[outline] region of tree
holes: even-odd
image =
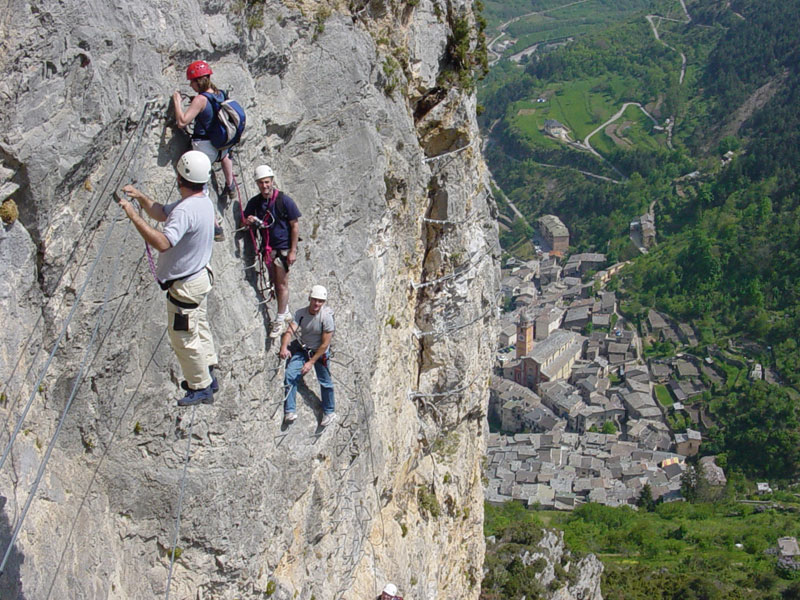
[[[613,434],[617,432],[617,429],[613,421],[606,421],[602,427],[601,432],[605,434]]]
[[[702,468],[698,465],[697,467],[693,466],[689,466],[684,472],[681,477],[681,493],[685,500],[689,502],[694,502],[698,499]]]
[[[720,450],[727,452],[729,465],[740,468],[750,475],[779,479],[792,478],[800,469],[800,418],[797,400],[786,389],[757,380],[750,388],[731,393],[721,401],[714,411],[720,428]]]
[[[800,581],[794,581],[786,588],[785,588],[781,594],[781,600],[800,600]]]
[[[652,495],[652,491],[649,483],[644,485],[636,502],[637,506],[649,512],[653,512],[655,509],[656,503]]]

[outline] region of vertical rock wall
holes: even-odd
[[[44,457],[50,456],[0,580],[1,598],[148,598],[165,596],[173,543],[177,548],[169,593],[173,598],[371,598],[390,580],[410,599],[477,598],[483,557],[481,464],[484,448],[482,424],[495,331],[497,235],[471,95],[452,82],[453,23],[474,20],[468,1],[352,2],[195,1],[2,1],[0,154],[0,190],[20,204],[20,222],[0,233],[0,365],[2,446],[15,439],[0,471],[0,552],[20,520]],[[164,298],[148,271],[143,242],[110,197],[110,191],[130,181],[163,203],[176,198],[172,163],[188,144],[169,118],[167,100],[175,88],[190,92],[183,76],[187,63],[200,57],[212,63],[215,82],[243,104],[248,114],[247,136],[235,154],[242,198],[255,193],[251,168],[266,161],[302,211],[300,257],[290,276],[291,309],[299,309],[311,284],[327,285],[337,322],[334,365],[338,422],[321,431],[317,383],[310,375],[300,393],[297,423],[282,426],[282,368],[274,345],[265,335],[266,318],[244,268],[252,261],[248,236],[236,232],[239,201],[217,204],[228,238],[214,247],[210,313],[219,353],[221,390],[212,406],[177,409],[181,374],[165,336]],[[179,535],[174,544],[179,498],[183,490]],[[217,172],[212,197],[224,182]]]

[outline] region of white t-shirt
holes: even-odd
[[[214,209],[211,201],[206,194],[200,193],[164,206],[167,217],[163,230],[164,234],[173,247],[158,254],[157,278],[162,281],[185,278],[189,275],[198,274],[211,260],[214,232]]]

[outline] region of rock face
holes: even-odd
[[[481,466],[485,401],[494,345],[498,254],[494,209],[477,140],[474,96],[454,83],[454,23],[475,20],[466,0],[320,2],[124,0],[101,2],[4,0],[0,57],[5,75],[0,84],[5,109],[0,117],[0,201],[14,193],[20,220],[0,233],[0,370],[3,459],[0,468],[0,553],[18,528],[0,579],[0,597],[4,599],[84,598],[299,599],[372,598],[391,580],[407,599],[477,598],[483,557]],[[321,431],[317,383],[310,375],[300,393],[297,423],[282,426],[282,366],[266,333],[267,318],[245,267],[253,261],[248,235],[238,231],[239,200],[217,204],[228,238],[214,247],[215,288],[208,305],[220,357],[220,390],[213,405],[178,410],[181,374],[165,335],[165,300],[149,273],[143,242],[109,194],[130,181],[162,203],[176,198],[172,163],[188,146],[170,118],[167,100],[176,88],[187,92],[185,65],[201,57],[213,64],[213,80],[246,107],[249,125],[234,164],[243,200],[257,191],[250,175],[256,164],[269,163],[277,173],[277,185],[296,200],[302,212],[299,258],[292,270],[290,307],[299,309],[311,284],[326,285],[338,325],[334,341],[337,422]],[[218,171],[210,193],[214,199],[223,182]]]
[[[565,547],[563,537],[563,532],[551,530],[545,530],[543,538],[539,543],[537,552],[526,553],[522,560],[526,564],[531,564],[539,558],[544,559],[546,565],[539,580],[542,585],[550,589],[549,600],[602,600],[600,585],[603,566],[593,553],[577,560]],[[559,577],[561,573],[566,573],[567,582],[559,583]]]
[[[536,589],[525,591],[532,598],[545,598],[549,600],[602,600],[601,586],[602,564],[593,553],[579,559],[566,548],[561,531],[541,529],[538,541],[522,547],[518,543],[511,544],[506,540],[498,540],[493,536],[487,538],[487,552],[488,556],[503,557],[503,562],[520,560],[525,567],[532,568],[536,574]],[[491,581],[487,595],[497,594],[499,590],[493,590]],[[486,565],[493,564],[490,559]]]

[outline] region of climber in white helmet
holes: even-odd
[[[326,427],[335,420],[334,388],[329,366],[329,348],[335,327],[334,323],[333,312],[326,304],[327,298],[327,289],[321,285],[314,285],[309,294],[309,305],[295,312],[293,323],[289,323],[287,330],[283,335],[279,355],[281,359],[287,359],[284,380],[285,389],[284,418],[285,423],[291,423],[297,418],[296,409],[296,392],[298,380],[314,368],[319,383],[323,416],[319,426]]]
[[[398,595],[398,588],[392,583],[387,583],[381,593],[377,600],[403,600],[403,598]]]
[[[295,202],[286,194],[278,190],[274,183],[274,172],[268,165],[261,165],[255,168],[254,177],[260,193],[249,200],[243,214],[245,222],[251,226],[260,226],[260,251],[270,254],[264,257],[268,265],[270,279],[274,286],[278,305],[276,318],[270,323],[269,337],[279,338],[292,318],[288,308],[289,289],[288,284],[288,273],[290,268],[296,261],[299,232],[298,219],[301,214]]]
[[[214,209],[205,189],[210,176],[211,162],[203,152],[192,150],[182,155],[175,166],[180,197],[178,201],[164,205],[155,202],[132,185],[127,185],[121,189],[128,197],[137,200],[142,209],[153,219],[164,223],[163,230],[159,231],[148,224],[127,199],[120,199],[119,204],[146,242],[159,252],[156,274],[162,289],[167,291],[167,306],[169,339],[183,371],[185,396],[177,401],[180,407],[213,402],[213,394],[220,388],[212,370],[218,361],[207,317],[207,297],[212,287],[213,276],[208,266],[211,258],[214,232]]]

